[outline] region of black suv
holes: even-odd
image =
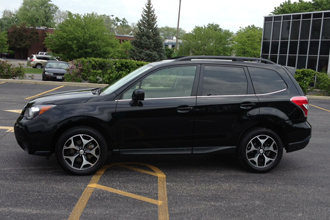
[[[254,58],[202,56],[198,57],[184,57],[147,64],[111,85],[102,89],[90,89],[71,91],[48,95],[30,100],[24,108],[14,127],[18,144],[30,154],[50,156],[54,152],[60,164],[67,172],[80,175],[91,174],[95,172],[103,165],[110,154],[136,155],[143,154],[184,154],[231,153],[236,154],[242,165],[254,172],[267,172],[277,166],[282,158],[283,150],[290,152],[305,148],[311,137],[311,125],[307,122],[308,100],[293,77],[295,70],[290,67],[281,66],[264,59]]]

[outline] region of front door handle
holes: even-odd
[[[192,107],[186,106],[184,107],[178,107],[177,110],[178,113],[188,113],[194,108]]]

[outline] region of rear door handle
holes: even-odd
[[[178,107],[177,110],[178,113],[188,113],[194,108],[192,107],[186,106],[184,107]]]
[[[255,107],[256,105],[256,103],[242,103],[241,105],[240,103],[240,108],[243,109],[251,109]]]

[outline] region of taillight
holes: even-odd
[[[33,59],[31,59],[31,62],[35,60]]]
[[[302,109],[306,117],[307,117],[308,113],[309,103],[308,98],[305,96],[296,96],[298,97],[293,97],[291,98],[291,102],[292,102],[298,106]]]

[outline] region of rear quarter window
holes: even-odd
[[[279,73],[273,70],[258,68],[248,67],[250,74],[254,88],[256,94],[263,94],[275,92],[287,89],[287,85],[279,74]]]

